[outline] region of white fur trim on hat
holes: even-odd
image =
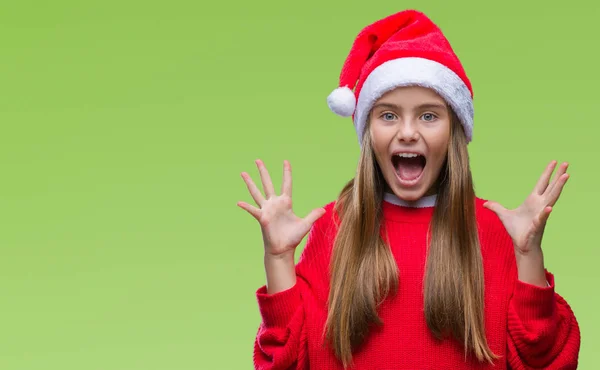
[[[419,86],[430,88],[438,93],[456,113],[464,128],[469,143],[472,139],[474,109],[472,97],[468,88],[459,76],[450,69],[439,63],[428,59],[411,57],[412,58],[401,58],[388,61],[375,68],[366,79],[359,94],[354,119],[354,123],[360,144],[362,140],[362,134],[371,109],[376,101],[387,92],[401,86]]]
[[[327,102],[330,109],[335,113],[343,117],[347,117],[351,116],[354,112],[356,104],[356,99],[354,93],[350,88],[346,87],[338,87],[330,93],[327,98]]]

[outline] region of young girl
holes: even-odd
[[[262,320],[254,344],[255,369],[574,369],[577,365],[581,331],[567,302],[555,292],[554,276],[544,268],[541,241],[546,221],[567,180],[567,163],[562,163],[551,181],[556,162],[552,160],[523,204],[513,211],[475,196],[466,145],[472,140],[473,109],[471,85],[458,59],[439,28],[422,13],[408,9],[366,26],[356,39],[342,69],[339,87],[328,96],[329,107],[340,116],[352,116],[361,149],[356,176],[343,187],[338,199],[300,219],[292,210],[291,165],[285,160],[281,195],[277,195],[263,162],[257,161],[265,197],[245,172],[241,174],[258,208],[243,202],[237,204],[258,220],[263,234],[266,284],[256,292]],[[294,250],[308,233],[308,239],[297,266],[294,261]]]

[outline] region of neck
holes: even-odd
[[[430,195],[421,197],[420,199],[413,201],[407,201],[400,198],[392,192],[387,192],[387,190],[384,194],[384,201],[397,205],[406,207],[421,208],[434,207],[437,199],[437,194]]]

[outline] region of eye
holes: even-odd
[[[387,113],[382,114],[381,117],[382,118],[385,120],[392,120],[396,118],[396,115],[392,113],[387,112]]]
[[[426,113],[421,116],[425,121],[431,122],[437,118],[437,116],[435,114],[431,113]]]

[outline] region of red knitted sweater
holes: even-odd
[[[553,274],[545,271],[550,287],[539,287],[518,281],[512,240],[495,214],[482,206],[484,200],[476,198],[477,221],[484,267],[485,289],[485,326],[488,343],[492,351],[501,357],[493,366],[478,363],[473,357],[465,358],[462,345],[453,339],[437,341],[428,330],[424,317],[423,282],[426,259],[426,231],[433,212],[433,206],[418,208],[399,205],[384,201],[382,205],[385,226],[388,230],[389,244],[399,269],[400,284],[398,294],[390,297],[380,305],[379,314],[384,323],[382,327],[371,332],[364,343],[354,354],[355,369],[452,369],[573,369],[577,367],[580,342],[580,331],[575,317],[568,303],[556,293]],[[325,206],[327,212],[313,225],[296,268],[297,284],[290,289],[270,295],[266,294],[266,285],[256,291],[261,320],[254,345],[254,369],[294,369],[339,370],[343,368],[330,349],[324,345],[322,334],[326,319],[329,284],[328,266],[335,232],[333,202]]]

